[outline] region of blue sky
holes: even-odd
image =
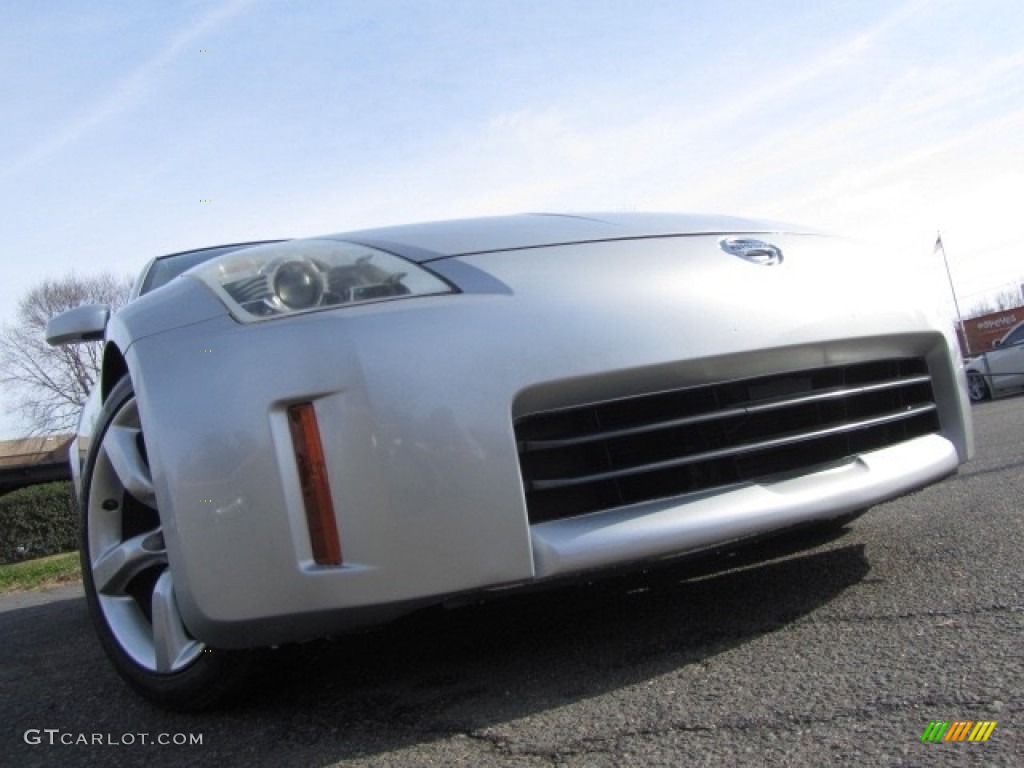
[[[18,297],[43,277],[99,271],[134,272],[152,255],[222,242],[313,235],[387,223],[524,211],[645,210],[711,211],[796,221],[889,243],[899,257],[929,268],[936,231],[941,229],[963,306],[1018,283],[1024,269],[1015,240],[1024,183],[1024,4],[1017,0],[852,0],[840,2],[521,0],[126,2],[7,1],[0,26],[0,228],[3,238],[0,320],[11,321]],[[18,423],[0,412],[0,438],[18,433]]]

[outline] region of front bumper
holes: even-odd
[[[446,597],[695,550],[813,520],[832,518],[925,485],[955,470],[970,452],[962,379],[949,332],[911,308],[868,312],[857,301],[803,300],[800,311],[780,311],[766,327],[742,291],[710,301],[689,274],[670,292],[661,283],[646,296],[619,290],[613,274],[584,293],[558,297],[549,292],[584,265],[570,249],[548,249],[545,283],[525,278],[543,256],[486,256],[488,272],[509,289],[389,302],[243,326],[220,312],[187,327],[145,336],[129,346],[128,359],[141,409],[178,601],[187,625],[194,636],[218,647],[258,646],[305,639],[381,620]],[[645,503],[531,526],[527,515],[513,420],[535,410],[779,371],[789,371],[901,355],[923,357],[931,373],[941,431],[800,476]],[[296,402],[313,402],[327,459],[344,564],[330,568],[314,564],[286,412]],[[170,288],[195,302],[214,301],[197,282],[185,278]],[[664,261],[658,243],[649,243],[651,264]],[[796,285],[780,301],[795,301],[805,287]],[[482,268],[480,258],[450,264]]]

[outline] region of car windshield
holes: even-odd
[[[1014,346],[1024,341],[1024,325],[1021,325],[1007,335],[1003,341],[1002,346]]]
[[[166,284],[189,269],[200,264],[227,253],[249,247],[275,241],[258,242],[234,244],[191,251],[174,254],[157,259],[151,266],[139,291],[140,296]]]

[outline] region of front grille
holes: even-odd
[[[813,369],[636,396],[529,415],[517,420],[515,428],[530,523],[538,523],[655,499],[686,494],[813,468],[938,431],[939,421],[926,364],[922,358],[901,358]]]

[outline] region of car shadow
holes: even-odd
[[[842,533],[797,533],[733,551],[676,562],[453,609],[428,609],[375,631],[284,648],[271,655],[255,691],[232,708],[195,715],[167,713],[141,702],[119,682],[96,644],[81,597],[0,613],[0,631],[16,626],[0,682],[19,696],[2,714],[17,734],[34,727],[86,733],[203,733],[203,749],[189,749],[187,760],[192,765],[256,764],[319,765],[382,754],[459,734],[478,735],[513,721],[644,682],[693,665],[775,631],[814,611],[866,577],[870,569],[861,543],[842,543]],[[179,748],[147,748],[146,766],[173,765],[183,757]],[[100,764],[109,753],[78,750],[75,762]],[[21,765],[40,759],[39,747],[18,746]]]

